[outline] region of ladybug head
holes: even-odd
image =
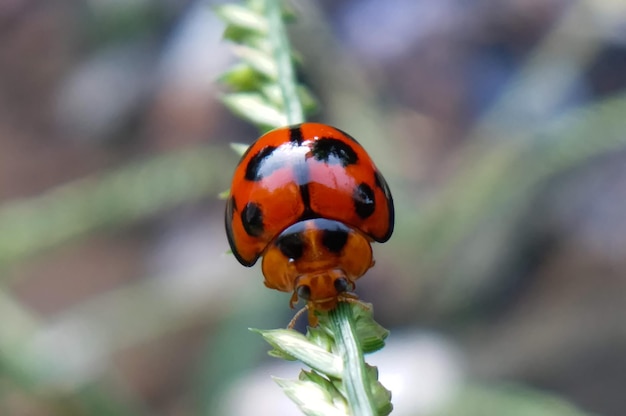
[[[325,311],[333,309],[341,297],[348,295],[348,292],[354,289],[354,283],[346,277],[345,273],[338,269],[334,269],[314,274],[305,274],[300,276],[296,279],[294,292],[290,304],[291,308],[300,299],[305,300],[311,309]]]
[[[359,231],[340,222],[322,218],[301,221],[285,229],[265,250],[262,267],[267,287],[293,293],[291,306],[300,299],[306,300],[309,309],[324,311],[333,309],[341,297],[350,297],[348,292],[354,289],[354,281],[364,274],[373,264],[371,246],[368,238]]]

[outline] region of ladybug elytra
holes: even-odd
[[[370,242],[386,242],[392,234],[394,222],[393,200],[387,184],[367,153],[356,140],[341,130],[320,123],[304,123],[270,131],[253,143],[242,157],[234,173],[230,196],[227,202],[225,220],[227,236],[234,255],[241,264],[250,267],[262,256],[262,269],[267,287],[292,293],[290,307],[300,299],[306,300],[310,318],[314,322],[313,310],[326,311],[333,309],[338,301],[357,297],[349,292],[355,288],[354,282],[374,264]]]

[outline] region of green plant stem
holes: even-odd
[[[281,0],[267,0],[267,6],[266,11],[269,24],[269,39],[272,46],[272,51],[277,67],[277,81],[282,92],[284,109],[287,117],[287,121],[289,125],[301,123],[305,121],[303,109],[297,90],[296,83],[295,74],[291,57],[291,50],[286,33],[286,29],[282,17]]]
[[[330,319],[333,331],[335,335],[335,341],[344,363],[343,380],[346,390],[349,406],[353,415],[366,416],[375,416],[376,413],[372,398],[369,393],[368,387],[369,383],[365,367],[363,354],[357,340],[356,335],[354,319],[350,305],[345,302],[339,302],[336,308],[329,312]]]

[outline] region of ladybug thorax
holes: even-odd
[[[341,222],[322,218],[317,218],[298,222],[285,229],[269,244],[264,253],[262,266],[266,287],[294,293],[292,303],[301,298],[319,310],[333,309],[339,296],[354,288],[354,281],[364,274],[373,264],[370,240],[363,233]]]

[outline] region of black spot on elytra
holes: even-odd
[[[305,220],[310,219],[318,217],[313,211],[310,204],[311,203],[310,196],[310,192],[308,184],[304,184],[299,186],[300,193],[304,207],[304,211],[300,217],[300,220]]]
[[[302,234],[298,232],[299,233],[292,233],[284,235],[280,237],[276,240],[275,244],[279,249],[283,255],[290,259],[296,260],[303,256],[304,250],[304,241],[302,237]]]
[[[344,167],[358,162],[358,156],[351,146],[340,140],[329,138],[321,138],[315,141],[311,149],[311,152],[315,160],[331,164],[339,164]]]
[[[300,125],[296,125],[289,128],[289,138],[290,142],[300,145],[302,144],[304,140],[302,132]]]
[[[373,214],[375,209],[375,204],[374,193],[371,187],[365,183],[362,183],[356,187],[353,193],[353,199],[355,210],[358,216],[363,219],[367,218]]]
[[[348,237],[348,233],[346,230],[338,229],[324,229],[322,236],[322,243],[327,249],[333,253],[340,253],[346,244]]]
[[[268,146],[263,148],[252,157],[246,166],[245,179],[251,181],[260,181],[264,177],[270,175],[274,169],[271,165],[268,170],[268,165],[265,163],[271,156],[276,149],[276,147],[272,146]]]
[[[263,215],[262,211],[259,205],[253,202],[248,202],[244,208],[241,214],[241,218],[244,229],[248,235],[255,237],[261,236],[264,232]]]

